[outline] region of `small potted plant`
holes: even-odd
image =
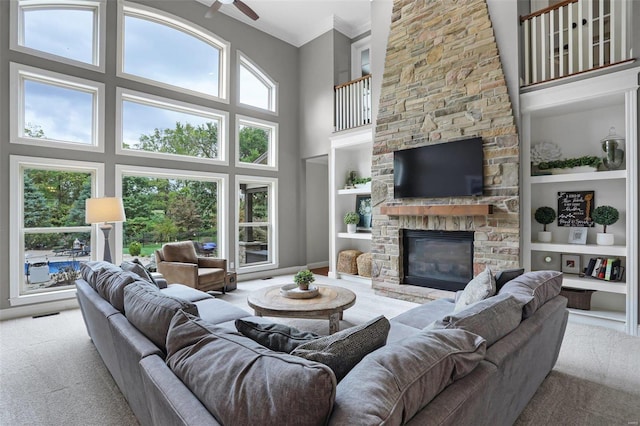
[[[298,272],[294,277],[294,283],[298,286],[300,290],[308,290],[311,283],[315,281],[315,277],[311,271],[307,269]]]
[[[552,233],[546,229],[546,226],[554,221],[556,217],[556,214],[553,208],[545,206],[539,208],[534,212],[534,217],[537,222],[543,225],[543,231],[538,231],[538,242],[551,242],[552,238]]]
[[[592,213],[592,217],[595,223],[603,225],[603,233],[597,233],[597,245],[614,245],[614,235],[606,233],[608,224],[609,226],[617,222],[619,218],[619,213],[617,209],[611,206],[604,205],[602,206],[596,207]]]
[[[348,233],[356,233],[357,227],[358,222],[359,224],[360,218],[360,217],[358,213],[354,212],[347,212],[344,216],[344,222],[347,226],[347,229]]]

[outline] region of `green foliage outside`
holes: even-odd
[[[267,131],[263,129],[252,127],[244,126],[240,128],[239,137],[239,161],[247,163],[268,164],[268,157],[266,154],[268,153],[269,135]]]
[[[138,256],[141,254],[142,246],[140,242],[134,241],[129,244],[129,254],[133,256]]]
[[[609,225],[611,225],[617,222],[619,218],[619,213],[617,209],[611,206],[604,205],[596,208],[592,213],[592,217],[595,223],[603,225],[603,232],[606,233],[607,227]]]
[[[218,155],[218,145],[217,124],[210,122],[200,125],[184,124],[177,122],[175,129],[155,129],[153,133],[148,135],[141,135],[139,139],[140,144],[139,149],[152,152],[166,153],[204,158],[216,158]]]

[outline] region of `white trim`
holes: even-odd
[[[361,62],[361,52],[369,48],[369,52],[370,68],[371,66],[371,56],[372,52],[371,45],[371,34],[351,44],[351,79],[354,80],[358,78],[362,77],[361,72],[362,65]]]
[[[268,121],[240,115],[236,115],[235,126],[235,163],[236,167],[277,171],[278,169],[278,156],[279,134],[279,127],[278,123]],[[268,160],[267,165],[250,163],[240,161],[240,125],[267,130],[269,133]]]
[[[62,299],[75,296],[75,289],[54,290],[50,292],[42,292],[24,295],[21,294],[22,281],[24,277],[23,271],[25,260],[24,252],[23,201],[23,178],[22,169],[27,168],[35,168],[43,170],[53,170],[83,172],[92,174],[92,197],[98,197],[103,196],[104,180],[104,164],[100,163],[11,155],[10,160],[10,193],[9,197],[10,209],[10,218],[9,245],[18,249],[10,250],[9,262],[10,292],[9,303],[14,306]],[[91,226],[91,252],[96,254],[98,235],[97,226]],[[65,227],[51,227],[48,232],[64,232]],[[67,227],[67,229],[75,229],[75,227]]]
[[[263,177],[243,175],[235,175],[235,195],[236,199],[235,214],[235,238],[236,270],[239,274],[244,273],[277,269],[279,266],[279,248],[278,210],[277,206],[278,200],[278,178]],[[266,223],[258,223],[246,224],[247,226],[258,225],[263,226],[267,225],[268,229],[268,234],[269,250],[267,262],[258,265],[240,266],[239,251],[240,243],[239,239],[240,231],[240,226],[239,217],[240,211],[239,204],[240,184],[259,184],[268,186],[268,198],[269,207],[268,217],[271,219]]]
[[[272,78],[260,67],[243,53],[239,50],[237,51],[236,72],[236,103],[240,106],[252,110],[260,111],[278,115],[278,99],[279,83]],[[248,104],[242,103],[240,100],[240,85],[241,85],[240,70],[241,66],[245,68],[266,86],[269,90],[269,101],[268,99],[269,108],[267,109]]]
[[[168,89],[223,103],[229,103],[229,82],[230,68],[229,59],[230,43],[211,32],[187,20],[157,9],[131,2],[118,0],[117,37],[117,61],[116,76],[140,82],[154,86]],[[198,39],[219,50],[219,69],[218,96],[213,95],[131,74],[124,72],[124,19],[125,15],[147,20],[169,27]]]
[[[325,261],[321,262],[317,262],[309,263],[306,265],[307,269],[315,269],[319,268],[328,267],[329,265],[329,261]]]
[[[229,208],[228,197],[228,186],[229,176],[225,174],[187,170],[145,167],[141,166],[116,164],[115,169],[115,188],[116,196],[122,197],[122,181],[123,175],[130,176],[145,177],[149,177],[161,179],[176,179],[195,180],[213,182],[217,183],[218,192],[217,197],[218,207],[217,222],[217,252],[219,258],[227,259],[229,246],[227,236]],[[116,244],[115,259],[118,264],[122,259],[123,234],[122,223],[115,223]]]
[[[22,305],[10,308],[0,309],[0,321],[24,317],[51,314],[66,310],[75,309],[79,308],[79,305],[75,295],[75,288],[72,294],[67,294],[68,299],[66,298],[50,302],[27,305]]]
[[[10,115],[10,142],[12,143],[44,147],[61,148],[95,152],[104,152],[105,114],[105,85],[101,83],[11,62],[10,67],[10,95],[12,110],[16,112]],[[91,144],[42,138],[31,138],[24,135],[25,122],[24,115],[24,80],[28,80],[81,92],[92,94],[93,98],[92,107],[92,140]]]
[[[116,92],[116,154],[170,159],[175,160],[222,165],[228,165],[227,148],[229,144],[228,140],[229,112],[213,109],[171,99],[117,87]],[[145,105],[212,119],[219,122],[218,131],[218,158],[207,158],[131,149],[123,148],[123,101],[127,101]]]
[[[51,60],[71,65],[104,73],[105,69],[106,34],[106,0],[31,0],[11,0],[10,9],[11,28],[10,33],[10,49]],[[23,45],[24,31],[24,24],[23,7],[38,8],[50,8],[68,9],[93,9],[94,13],[93,34],[93,63],[88,63],[32,48]]]

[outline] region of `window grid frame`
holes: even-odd
[[[278,96],[279,84],[273,79],[260,67],[239,50],[237,52],[236,88],[237,98],[236,100],[238,105],[247,109],[275,115],[279,115],[278,101],[279,97]],[[241,67],[245,68],[269,89],[269,103],[270,107],[267,109],[241,102],[240,98],[241,90],[241,82],[240,75]]]
[[[279,127],[278,123],[247,116],[236,114],[235,131],[235,167],[261,170],[265,170],[278,171],[278,155],[279,133]],[[265,165],[245,162],[240,161],[240,125],[258,128],[266,129],[270,131],[268,151],[268,164]]]

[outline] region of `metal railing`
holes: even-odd
[[[357,127],[371,123],[371,74],[334,87],[335,93],[335,132]]]
[[[520,18],[524,33],[524,85],[534,84],[613,65],[629,60],[629,49],[627,43],[627,14],[629,9],[628,0],[568,0]]]

